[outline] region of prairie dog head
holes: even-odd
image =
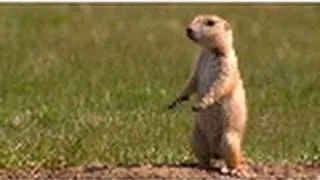
[[[222,52],[224,52],[228,50],[228,49],[232,49],[232,43],[233,39],[232,34],[232,30],[230,25],[227,21],[216,15],[196,15],[187,27],[186,30],[186,34],[188,38],[189,38],[197,44],[207,49],[218,50]]]

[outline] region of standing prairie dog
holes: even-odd
[[[197,96],[197,102],[192,106],[192,110],[195,111],[195,118],[192,133],[192,147],[200,166],[209,166],[211,159],[224,159],[228,169],[231,174],[242,174],[241,162],[242,158],[241,147],[246,124],[247,114],[245,92],[239,70],[238,66],[237,57],[233,45],[233,38],[231,26],[227,21],[216,15],[197,15],[191,22],[186,29],[186,36],[201,47],[191,74],[184,87],[173,102],[169,106],[170,109],[174,107],[183,101],[187,100],[195,92]]]

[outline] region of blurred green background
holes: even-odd
[[[188,76],[196,48],[184,35],[184,29],[193,16],[200,13],[215,13],[229,20],[234,28],[235,44],[246,89],[250,116],[244,146],[245,155],[257,161],[282,161],[319,160],[320,148],[320,125],[319,121],[320,103],[320,71],[320,27],[320,6],[284,5],[196,4],[182,5],[113,5],[65,4],[63,5],[0,5],[0,167],[81,165],[96,162],[107,164],[176,163],[195,161],[189,143],[189,136],[192,119],[190,108],[191,103],[185,103],[176,110],[168,111],[166,107],[180,89]]]

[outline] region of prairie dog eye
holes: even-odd
[[[210,26],[214,26],[215,22],[212,20],[207,20],[205,24],[205,25]]]

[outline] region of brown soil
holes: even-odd
[[[222,175],[219,170],[214,168],[205,170],[197,168],[197,166],[193,164],[186,164],[182,165],[140,165],[126,166],[108,167],[100,165],[93,165],[82,167],[76,167],[52,170],[41,169],[25,170],[26,171],[18,170],[0,170],[0,180],[13,179],[44,179],[48,180],[59,179],[79,179],[83,180],[102,179],[217,179],[232,180],[237,178],[226,175]],[[270,164],[248,163],[247,164],[248,169],[256,175],[256,179],[311,179],[320,180],[320,163],[289,164]]]

